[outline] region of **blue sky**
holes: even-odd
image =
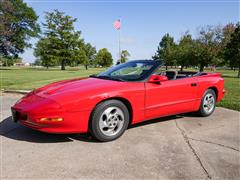
[[[44,22],[44,12],[56,9],[74,17],[78,19],[75,25],[76,30],[81,30],[82,36],[86,42],[89,42],[98,49],[106,47],[112,54],[115,61],[118,55],[118,32],[113,27],[113,22],[117,19],[121,18],[122,22],[121,37],[121,49],[127,49],[131,55],[131,59],[150,59],[154,53],[160,40],[165,33],[169,33],[178,41],[182,34],[187,31],[188,31],[196,37],[198,28],[205,25],[223,25],[230,22],[234,22],[235,23],[240,20],[239,15],[240,4],[238,0],[168,0],[129,0],[131,1],[123,0],[91,0],[87,1],[81,0],[25,0],[26,3],[34,9],[39,17],[39,23]],[[26,49],[24,54],[22,56],[25,62],[33,62],[35,59],[32,49]],[[32,39],[31,41],[34,45],[37,40]]]

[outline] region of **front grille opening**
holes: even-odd
[[[19,120],[25,120],[23,121],[27,120],[27,114],[22,113],[17,111],[16,114],[16,119]]]

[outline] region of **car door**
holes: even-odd
[[[189,77],[187,78],[171,80],[164,81],[159,84],[150,83],[146,82],[145,85],[145,94],[146,92],[145,101],[145,115],[148,119],[157,117],[164,116],[181,113],[193,111],[196,107],[197,91],[197,78],[193,77]]]

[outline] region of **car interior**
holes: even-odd
[[[156,73],[154,74],[167,76],[168,80],[172,80],[185,78],[204,75],[207,73],[198,72],[188,71],[180,71],[174,70],[171,70],[167,71],[161,71],[160,73]]]

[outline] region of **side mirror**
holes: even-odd
[[[151,75],[148,81],[150,83],[160,84],[161,82],[166,81],[168,80],[167,76],[157,75]]]

